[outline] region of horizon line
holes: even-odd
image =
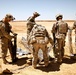
[[[37,22],[56,22],[56,20],[34,20]],[[14,22],[27,22],[27,20],[14,20],[16,21],[11,21]],[[76,20],[62,20],[65,21],[72,22],[76,21]]]

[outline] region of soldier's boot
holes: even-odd
[[[49,61],[45,62],[45,67],[48,67],[49,63]]]
[[[5,59],[3,59],[3,63],[6,64],[9,62]]]
[[[32,65],[36,70],[37,66],[37,63],[33,61],[32,60]]]
[[[59,57],[57,62],[59,63],[62,63],[62,59],[60,58]]]
[[[4,58],[3,57],[3,62],[4,64],[8,64],[9,62]]]
[[[64,48],[62,48],[61,53],[62,59],[64,56]]]
[[[17,62],[18,58],[16,57],[12,59],[12,63]]]
[[[46,68],[49,64],[49,59],[46,55],[46,57],[44,57],[44,62]]]
[[[57,58],[54,58],[54,63],[57,63]]]
[[[36,70],[37,66],[38,59],[33,58],[32,61],[32,65]]]
[[[38,67],[34,64],[35,65],[31,65],[36,69]]]
[[[62,58],[61,51],[59,51],[58,55],[57,62],[60,63],[62,62]]]

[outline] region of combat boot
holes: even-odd
[[[14,59],[12,59],[12,63],[17,62],[18,58],[17,57]]]
[[[4,57],[3,62],[4,64],[8,64],[8,62]]]
[[[57,62],[60,63],[62,63],[62,58],[58,58]]]

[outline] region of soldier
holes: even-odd
[[[61,63],[62,61],[63,55],[64,57],[64,52],[65,40],[68,29],[68,24],[66,23],[62,20],[63,16],[64,15],[58,14],[57,13],[56,18],[57,22],[53,25],[52,30],[54,41],[54,50],[53,48],[55,56],[55,61]],[[56,45],[56,43],[57,43],[57,44]]]
[[[12,27],[9,23],[9,22],[14,20],[15,18],[10,14],[6,14],[6,15],[4,19],[0,21],[0,32],[1,42],[2,56],[4,65],[5,64],[9,62],[6,60],[7,50],[8,48],[11,55],[12,60],[13,60],[13,56],[12,53],[13,55],[12,47],[13,45],[11,40],[13,40],[11,39],[16,37],[11,35],[10,36],[10,32],[14,35],[15,34],[11,29]]]
[[[73,25],[73,28],[71,28],[75,30],[75,52],[74,56],[76,56],[76,20]]]
[[[29,38],[28,36],[29,43],[33,45],[33,59],[32,64],[35,69],[37,67],[38,57],[38,53],[39,49],[41,49],[43,53],[44,62],[45,66],[48,66],[49,62],[48,56],[48,52],[47,45],[49,42],[53,45],[53,42],[47,31],[45,27],[41,25],[34,25],[34,26],[31,32],[30,33]]]
[[[73,54],[72,40],[72,29],[74,28],[70,27],[69,26],[68,35],[68,43],[69,41],[68,45],[69,44],[70,56],[71,57],[75,56]]]
[[[31,31],[33,27],[36,23],[35,22],[35,17],[36,19],[39,15],[40,17],[40,14],[36,12],[35,13],[34,11],[33,16],[29,17],[27,20],[27,40],[29,35],[29,34]]]

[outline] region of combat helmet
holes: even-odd
[[[57,14],[56,17],[57,20],[59,17],[63,18],[63,15],[61,14]]]
[[[39,16],[41,15],[37,12],[34,12],[33,15],[35,16]]]
[[[10,14],[6,14],[5,18],[12,18],[10,19],[15,20],[15,18]]]

